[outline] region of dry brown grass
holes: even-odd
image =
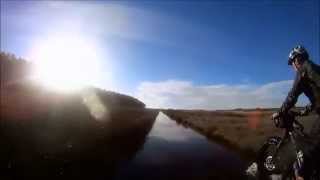
[[[259,148],[266,139],[267,137],[282,134],[282,130],[275,127],[270,118],[275,109],[267,110],[258,109],[260,110],[245,110],[225,111],[221,111],[177,110],[163,110],[166,114],[178,123],[191,128],[204,135],[209,139],[232,149],[249,158],[253,157]],[[316,115],[312,115],[299,119],[305,127],[306,132],[309,132]]]

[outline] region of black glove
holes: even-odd
[[[307,105],[304,109],[300,111],[300,116],[307,116],[312,110],[312,105]]]

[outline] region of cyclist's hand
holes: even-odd
[[[300,111],[300,116],[307,116],[312,110],[312,109],[311,105],[306,106],[303,110]]]
[[[301,116],[307,116],[309,114],[308,110],[304,109],[305,110],[301,110],[299,114]]]
[[[273,113],[271,118],[272,120],[276,119],[280,117],[280,113],[278,112],[274,113]]]

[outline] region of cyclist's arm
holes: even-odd
[[[303,91],[302,82],[302,78],[300,74],[301,73],[297,73],[293,84],[292,88],[288,94],[280,109],[279,114],[284,114],[288,112],[296,103],[298,99],[298,98]]]
[[[315,98],[313,93],[312,92],[311,87],[307,88],[305,88],[304,93],[308,98],[310,102],[310,104],[309,104],[304,108],[305,114],[306,115],[310,113],[315,107],[316,102],[316,98]]]

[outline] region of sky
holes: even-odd
[[[287,59],[289,52],[294,46],[301,44],[307,48],[313,61],[320,64],[320,4],[318,0],[296,1],[251,1],[247,0],[231,1],[132,1],[15,1],[1,0],[1,51],[7,51],[27,59],[31,59],[30,52],[35,42],[61,32],[76,34],[93,42],[98,49],[102,60],[102,80],[98,87],[131,95],[142,101],[149,107],[199,109],[221,109],[267,107],[279,107],[290,89],[294,78],[294,71],[287,64]],[[303,97],[300,105],[306,104],[307,100]]]

